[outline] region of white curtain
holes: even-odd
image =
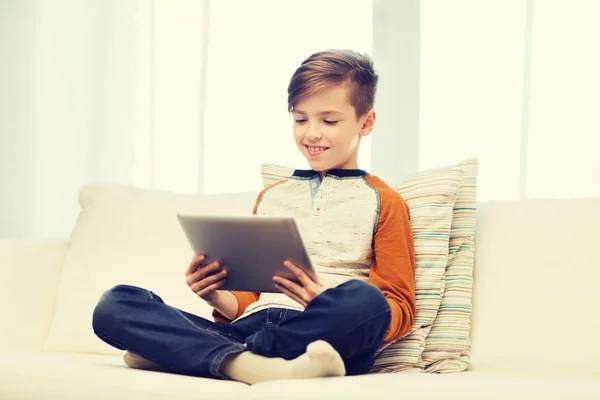
[[[204,184],[203,160],[206,90],[206,58],[209,26],[208,1],[168,0],[136,0],[137,11],[135,19],[129,23],[135,27],[136,36],[135,61],[136,70],[135,79],[135,115],[136,127],[134,136],[132,182],[134,186],[182,192],[202,192]]]
[[[370,53],[387,31],[399,32],[394,14],[372,12],[385,3],[397,9],[414,10],[416,31],[396,38],[385,37],[389,43],[411,40],[420,41],[420,56],[387,60],[385,53],[374,54],[376,67],[381,64],[387,75],[380,81],[403,91],[406,80],[390,78],[390,64],[407,63],[396,71],[420,70],[420,87],[414,99],[419,105],[419,121],[406,129],[391,117],[373,133],[373,155],[370,140],[364,142],[359,165],[371,171],[371,161],[396,157],[413,158],[420,169],[450,164],[474,155],[480,159],[479,200],[539,197],[577,197],[600,196],[600,73],[600,2],[596,0],[343,0],[290,2],[277,0],[198,0],[6,0],[0,3],[0,72],[5,82],[0,97],[0,237],[69,237],[78,213],[77,193],[84,184],[99,180],[183,192],[219,193],[260,189],[259,164],[266,161],[300,167],[305,165],[292,140],[291,119],[286,110],[286,89],[290,76],[302,60],[315,51],[330,48],[351,48]],[[413,135],[419,151],[381,145],[397,135]],[[409,98],[403,94],[399,103],[388,89],[375,105],[386,110],[404,106]],[[412,171],[398,171],[397,177]]]
[[[133,184],[137,186],[185,192],[216,193],[255,191],[261,190],[260,163],[266,161],[303,168],[307,165],[296,148],[292,136],[292,119],[287,110],[287,85],[291,76],[302,60],[316,51],[331,48],[349,48],[370,53],[372,38],[372,0],[366,0],[304,0],[301,7],[295,2],[275,0],[225,0],[211,1],[161,0],[138,0],[136,20],[136,101]],[[370,168],[370,139],[363,141],[359,162],[362,168]]]
[[[181,192],[211,193],[260,190],[260,162],[269,161],[304,167],[292,140],[291,119],[287,112],[286,91],[289,78],[301,61],[315,51],[330,48],[348,48],[371,52],[371,0],[355,0],[350,8],[345,0],[293,2],[270,0],[247,1],[243,0],[6,0],[0,4],[3,25],[0,31],[2,59],[15,60],[0,67],[10,85],[0,98],[6,110],[1,116],[17,115],[3,123],[0,144],[2,197],[8,197],[0,214],[0,237],[68,237],[78,216],[77,194],[88,182],[99,181]],[[370,152],[367,139],[360,159],[362,168],[369,168]],[[16,114],[8,109],[19,95],[24,99],[12,107]],[[20,171],[19,178],[7,171]]]
[[[104,2],[72,0],[2,1],[0,12],[9,24],[3,25],[1,57],[3,61],[2,78],[7,82],[0,101],[3,105],[14,104],[13,116],[2,120],[0,148],[3,154],[14,154],[11,158],[0,157],[3,174],[0,189],[6,207],[2,207],[0,228],[3,237],[66,237],[72,228],[78,211],[77,196],[79,188],[93,180],[105,180],[131,184],[134,119],[133,115],[135,64],[135,31],[132,23],[136,10],[134,1],[108,0]],[[6,68],[4,62],[12,64],[14,68]]]
[[[421,0],[420,168],[426,168],[453,163],[465,157],[476,156],[480,159],[479,200],[549,197],[600,197],[600,34],[600,1],[592,0]]]
[[[301,2],[274,0],[220,0],[210,2],[210,20],[204,160],[204,193],[215,193],[259,190],[261,186],[260,163],[265,161],[307,169],[307,164],[297,149],[292,137],[292,119],[287,110],[287,86],[294,71],[302,61],[314,52],[331,48],[350,48],[363,52],[371,53],[372,29],[372,0],[305,0]],[[370,169],[370,139],[363,142],[359,160],[361,168]]]
[[[89,182],[100,181],[170,190],[195,192],[202,189],[202,139],[206,38],[206,2],[177,0],[6,0],[1,3],[0,56],[5,62],[0,67],[4,79],[9,83],[0,97],[3,111],[0,121],[0,198],[4,199],[0,214],[0,237],[69,237],[79,211],[77,200],[79,190]]]

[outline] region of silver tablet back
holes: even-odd
[[[263,292],[279,292],[274,286],[272,279],[275,273],[295,281],[295,277],[282,265],[286,259],[303,268],[312,279],[316,279],[316,275],[300,236],[294,219],[290,217],[242,216],[219,216],[177,215],[178,219],[195,254],[206,254],[205,266],[217,259],[228,272],[227,283],[220,290]]]

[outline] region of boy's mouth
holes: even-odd
[[[329,149],[328,147],[316,146],[312,146],[304,145],[306,148],[310,156],[317,156]]]

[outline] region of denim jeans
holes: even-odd
[[[373,364],[375,351],[381,345],[390,321],[390,308],[382,292],[371,284],[357,280],[352,280],[325,291],[314,299],[302,312],[281,308],[270,308],[253,314],[230,324],[211,321],[165,304],[160,297],[148,290],[128,285],[119,285],[105,292],[99,301],[93,313],[93,329],[97,336],[110,345],[122,350],[127,350],[166,367],[175,373],[215,378],[225,378],[220,369],[223,359],[228,355],[248,350],[266,357],[279,357],[290,360],[305,353],[307,345],[316,340],[325,340],[336,349],[344,361],[348,376],[367,373]]]

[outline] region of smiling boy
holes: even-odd
[[[362,138],[370,134],[377,119],[373,107],[378,77],[368,56],[347,50],[332,50],[314,54],[303,62],[292,77],[288,89],[288,109],[294,117],[294,140],[312,169],[295,171],[291,177],[264,188],[256,202],[253,213],[261,215],[287,215],[295,218],[320,280],[313,282],[298,266],[285,262],[302,285],[277,276],[272,279],[281,293],[228,292],[218,289],[226,282],[227,270],[217,262],[205,265],[203,255],[196,256],[186,270],[187,283],[191,290],[213,307],[215,322],[169,307],[153,292],[122,284],[106,291],[94,311],[93,326],[96,334],[107,343],[127,351],[125,361],[128,366],[254,383],[277,379],[365,374],[372,367],[376,350],[384,343],[399,339],[408,332],[414,322],[415,308],[414,275],[414,243],[410,227],[408,207],[399,194],[378,178],[358,168],[357,157]]]

